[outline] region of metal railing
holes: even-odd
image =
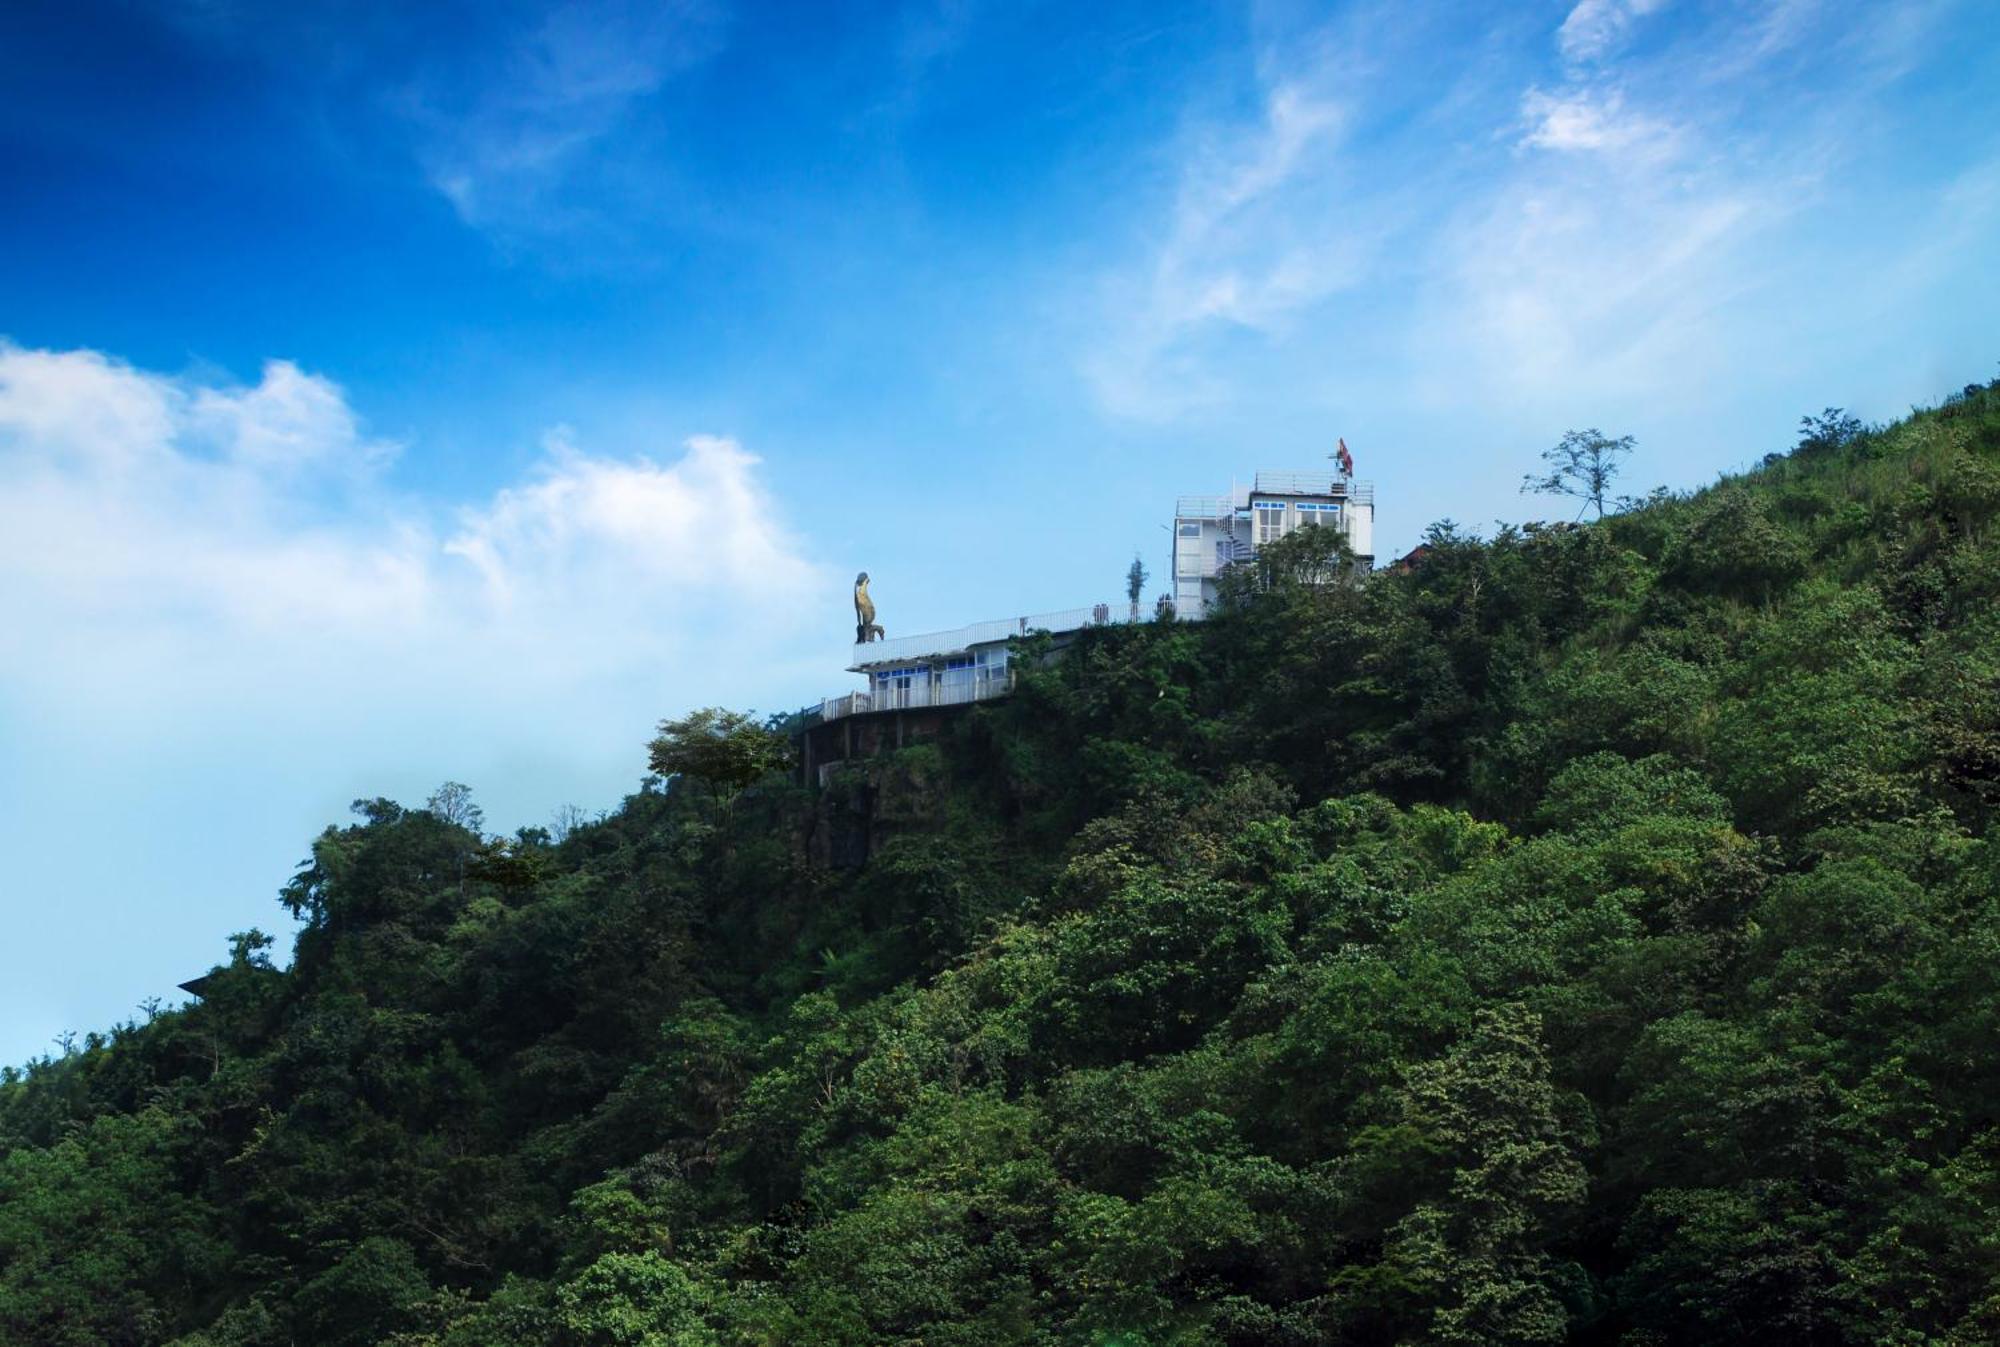
[[[1283,495],[1332,496],[1346,496],[1348,492],[1348,481],[1335,473],[1300,471],[1258,471],[1255,476],[1253,491],[1260,493]]]
[[[1226,519],[1232,517],[1239,508],[1229,496],[1184,496],[1178,498],[1176,504],[1176,519]]]
[[[1326,496],[1346,499],[1358,504],[1373,504],[1374,483],[1352,481],[1332,473],[1293,471],[1259,471],[1255,476],[1253,492],[1293,496]]]
[[[908,686],[888,686],[826,699],[821,704],[822,721],[828,721],[866,712],[964,705],[1005,695],[1011,689],[1013,681],[1011,669],[979,670],[973,678],[955,678],[947,674],[943,679],[913,678]]]
[[[829,721],[872,710],[872,699],[870,693],[863,691],[823,699],[820,709],[821,721]]]
[[[974,646],[992,644],[1042,629],[1057,634],[1099,625],[1116,625],[1134,620],[1128,604],[1099,604],[1093,606],[976,623],[965,627],[853,645],[851,668],[855,670],[907,661],[962,653]],[[1150,616],[1150,610],[1142,604],[1139,619]]]
[[[1241,491],[1237,497],[1215,495],[1177,497],[1175,518],[1183,520],[1204,520],[1227,519],[1247,507],[1247,496],[1258,493],[1281,496],[1317,496],[1348,500],[1358,504],[1373,504],[1374,486],[1373,481],[1353,481],[1332,473],[1300,471],[1259,471],[1255,475],[1252,486]]]

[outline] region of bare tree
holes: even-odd
[[[426,804],[427,811],[443,822],[478,833],[483,829],[483,811],[473,801],[470,787],[454,781],[446,781],[430,796]]]
[[[589,822],[589,817],[582,808],[572,803],[566,803],[555,811],[551,820],[550,835],[555,844],[560,845],[578,830]]]
[[[1606,493],[1620,470],[1619,460],[1633,451],[1635,442],[1632,436],[1609,438],[1593,427],[1583,431],[1569,430],[1558,444],[1540,455],[1550,469],[1544,474],[1526,474],[1521,488],[1522,494],[1550,494],[1580,499],[1579,519],[1585,509],[1594,509],[1598,518],[1604,514]]]

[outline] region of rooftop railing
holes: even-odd
[[[1255,476],[1253,490],[1260,493],[1287,495],[1343,496],[1347,494],[1347,480],[1334,473],[1299,471],[1259,471]]]
[[[1255,475],[1254,492],[1276,495],[1328,496],[1345,498],[1356,503],[1373,504],[1373,482],[1356,482],[1332,473],[1293,471],[1260,471]]]
[[[1248,496],[1255,494],[1282,496],[1314,496],[1348,500],[1358,504],[1373,504],[1374,483],[1365,481],[1355,481],[1330,473],[1295,471],[1259,471],[1251,487],[1240,489],[1236,497],[1218,495],[1177,497],[1175,518],[1183,520],[1207,520],[1228,519],[1248,506]]]
[[[959,654],[977,645],[992,644],[1040,630],[1059,633],[1100,625],[1115,625],[1133,621],[1129,605],[1098,604],[1093,606],[976,623],[964,627],[858,644],[853,646],[851,671],[931,657]],[[1142,605],[1141,616],[1150,616],[1150,609]]]
[[[1226,519],[1232,517],[1238,508],[1229,496],[1184,496],[1177,499],[1176,514],[1177,519]]]

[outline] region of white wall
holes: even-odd
[[[1349,504],[1344,512],[1347,523],[1349,542],[1355,552],[1363,556],[1374,556],[1373,536],[1374,508],[1371,504]]]

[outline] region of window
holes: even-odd
[[[967,699],[971,696],[977,672],[975,658],[969,654],[947,657],[940,678],[944,698],[948,702]]]
[[[1256,541],[1259,546],[1275,541],[1283,536],[1286,530],[1286,507],[1283,501],[1256,500],[1252,502],[1256,523]]]
[[[1181,522],[1176,527],[1175,570],[1178,575],[1197,575],[1201,573],[1203,527],[1200,523]]]

